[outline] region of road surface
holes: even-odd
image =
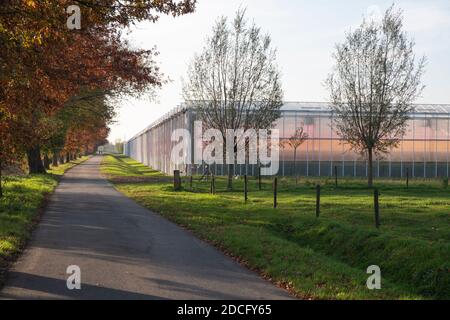
[[[66,173],[52,197],[43,217],[23,255],[11,269],[5,286],[0,293],[2,299],[283,299],[290,299],[289,294],[264,280],[254,273],[244,268],[209,245],[156,214],[140,206],[114,189],[110,183],[100,175],[101,157],[96,156]],[[81,290],[68,290],[67,285],[67,267],[74,265],[79,266],[81,271]]]

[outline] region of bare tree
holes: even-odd
[[[284,148],[287,146],[291,147],[294,151],[294,172],[296,180],[296,184],[298,184],[297,162],[297,149],[308,139],[309,135],[305,132],[303,127],[298,127],[295,131],[295,133],[290,137],[286,139],[281,142],[281,147]]]
[[[233,129],[270,129],[280,115],[279,110],[282,105],[282,98],[283,94],[280,82],[280,74],[276,64],[276,51],[271,48],[271,38],[267,35],[263,35],[260,29],[253,24],[249,26],[245,17],[245,10],[239,10],[230,27],[227,18],[223,17],[219,19],[213,29],[212,35],[208,38],[202,52],[195,56],[189,67],[188,74],[188,80],[184,83],[183,96],[187,104],[196,109],[206,129],[211,128],[218,129],[222,134],[226,142],[226,129]],[[228,189],[232,188],[233,164],[228,163]],[[235,152],[238,144],[235,140]]]
[[[413,109],[412,103],[419,97],[424,88],[421,84],[421,79],[426,61],[425,56],[417,60],[414,50],[415,42],[409,39],[403,29],[403,12],[392,5],[385,13],[384,17],[379,22],[365,18],[360,26],[355,31],[347,33],[345,42],[337,45],[334,57],[336,65],[326,82],[331,97],[334,125],[341,138],[348,143],[356,151],[365,156],[368,162],[368,184],[371,188],[373,184],[373,160],[374,154],[380,157],[389,152],[389,149],[398,146],[400,139],[405,133],[409,116]]]

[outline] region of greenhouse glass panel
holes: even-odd
[[[288,146],[280,150],[280,175],[327,176],[333,175],[335,166],[339,176],[367,176],[367,163],[364,157],[350,150],[349,145],[342,141],[338,133],[333,127],[330,106],[326,103],[286,102],[281,109],[280,118],[274,122],[274,127],[280,130],[280,137],[289,138],[294,134],[296,129],[302,127],[309,138],[297,149],[297,166],[294,166],[294,153],[292,148]],[[408,172],[410,176],[431,178],[448,176],[450,140],[450,105],[416,105],[408,121],[408,125],[396,148],[391,149],[388,154],[376,160],[374,164],[374,172],[376,176],[385,177],[404,177]],[[127,155],[156,169],[171,175],[176,168],[186,174],[206,172],[206,165],[176,165],[171,162],[170,155],[174,144],[171,140],[171,135],[174,129],[185,129],[193,133],[194,121],[199,120],[195,110],[184,106],[180,106],[150,125],[126,143],[124,151]],[[235,174],[255,174],[255,168],[248,165],[243,165],[235,168]],[[210,168],[217,174],[227,174],[227,166],[214,165]]]

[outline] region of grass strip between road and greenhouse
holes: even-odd
[[[9,266],[23,249],[26,243],[30,238],[32,231],[45,207],[50,196],[56,187],[60,178],[66,171],[90,158],[86,156],[61,165],[57,167],[51,167],[47,174],[35,174],[19,176],[6,176],[4,183],[4,195],[0,200],[0,287],[2,284],[7,270]]]
[[[278,208],[274,210],[271,182],[268,178],[263,180],[263,190],[259,191],[255,177],[249,178],[249,200],[245,204],[243,192],[243,178],[234,180],[234,192],[226,191],[226,180],[222,177],[216,177],[216,195],[209,194],[210,183],[194,176],[192,190],[187,176],[183,182],[183,191],[174,192],[172,178],[164,175],[124,156],[105,156],[101,170],[115,185],[117,189],[140,204],[183,226],[273,282],[287,288],[298,297],[316,299],[413,299],[450,298],[450,192],[437,181],[411,181],[408,189],[402,181],[391,180],[375,181],[380,191],[381,229],[375,229],[373,213],[373,190],[366,187],[364,179],[342,179],[337,189],[332,178],[302,178],[299,185],[295,185],[294,179],[280,178],[278,194]],[[370,265],[377,265],[381,268],[382,290],[369,290],[366,285],[367,269]],[[315,218],[315,186],[318,182],[322,185],[321,214],[319,218]]]

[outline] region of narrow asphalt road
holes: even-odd
[[[263,280],[257,275],[239,265],[209,245],[197,239],[188,232],[150,211],[145,209],[115,190],[99,173],[101,157],[95,157],[70,170],[64,177],[52,197],[48,207],[27,249],[11,270],[5,286],[0,293],[0,298],[7,299],[290,299],[286,292]],[[81,272],[81,290],[68,290],[67,285],[67,268],[72,265],[80,266]]]

